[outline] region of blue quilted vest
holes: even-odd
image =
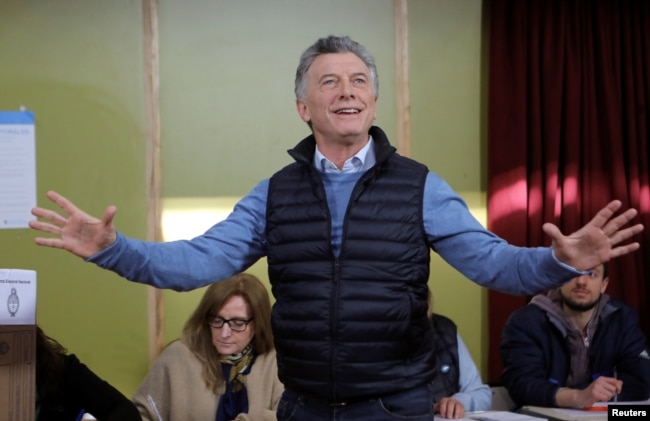
[[[353,190],[345,217],[340,255],[335,257],[331,248],[329,208],[320,176],[312,164],[315,148],[314,136],[309,136],[288,152],[298,161],[282,169],[270,179],[267,207],[267,253],[269,277],[276,302],[273,307],[272,322],[278,360],[279,377],[288,389],[326,402],[355,401],[398,392],[432,381],[435,371],[433,335],[427,315],[427,282],[429,274],[430,252],[424,233],[422,211],[423,194],[427,168],[413,160],[397,155],[380,128],[374,127],[369,130],[374,139],[377,164],[363,175]]]

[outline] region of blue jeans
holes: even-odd
[[[289,390],[285,390],[278,407],[277,414],[277,421],[392,421],[396,420],[411,421],[430,421],[434,420],[433,408],[434,404],[433,396],[429,384],[408,390],[380,397],[341,405],[333,405],[301,395]]]

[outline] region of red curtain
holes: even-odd
[[[542,246],[551,243],[541,229],[543,222],[554,222],[567,235],[590,220],[611,199],[621,199],[625,208],[634,207],[640,212],[635,222],[642,222],[647,229],[634,239],[642,244],[640,251],[611,261],[608,293],[624,301],[637,310],[646,335],[650,337],[650,289],[647,284],[650,273],[650,186],[649,182],[650,104],[650,0],[486,0],[489,24],[488,163],[488,228],[514,244],[524,246]],[[489,382],[497,383],[502,367],[498,352],[503,325],[512,311],[526,304],[530,297],[517,297],[490,291],[488,300],[489,322]]]

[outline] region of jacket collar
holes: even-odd
[[[369,131],[369,135],[373,136],[376,161],[378,163],[383,163],[396,152],[396,149],[392,146],[383,130],[376,126],[372,126]],[[316,148],[315,136],[312,134],[302,140],[293,148],[287,151],[299,164],[310,165],[312,164]]]

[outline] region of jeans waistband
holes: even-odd
[[[328,400],[321,397],[316,397],[297,392],[289,389],[285,389],[285,392],[289,393],[308,404],[317,404],[321,406],[334,407],[340,407],[366,403],[371,403],[384,398],[398,397],[402,394],[409,394],[414,390],[412,389],[403,390],[379,395],[349,399]],[[424,385],[420,387],[427,387]]]
[[[287,393],[308,404],[317,404],[321,406],[338,407],[347,406],[360,403],[367,403],[372,402],[380,398],[380,396],[372,397],[367,397],[350,399],[346,399],[330,400],[320,397],[316,397],[297,392],[289,389],[285,389],[285,393]]]

